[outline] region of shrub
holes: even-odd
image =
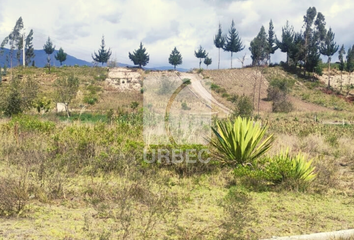
[[[232,94],[234,95],[230,95],[227,99],[229,101],[233,103],[236,103],[239,97],[237,94]]]
[[[276,185],[282,184],[281,185],[294,190],[305,190],[309,185],[316,177],[315,168],[312,164],[312,160],[307,161],[302,153],[295,156],[291,156],[288,150],[281,152],[273,157],[266,157],[256,162],[251,166],[239,166],[234,170],[234,174],[239,177],[243,177],[245,181],[244,182],[249,185],[250,184],[254,187],[261,187],[257,185],[272,183]]]
[[[227,93],[223,93],[222,96],[224,98],[228,98],[229,96],[229,94]]]
[[[267,179],[272,182],[277,183],[285,182],[290,183],[291,188],[302,189],[306,189],[309,183],[315,179],[317,175],[315,172],[315,167],[312,166],[312,160],[307,161],[302,153],[295,156],[290,155],[288,150],[280,153],[271,159],[269,159],[270,163],[266,168],[267,175]]]
[[[285,99],[283,100],[274,101],[272,104],[272,111],[275,112],[281,112],[288,113],[292,111],[293,110],[293,106],[291,102]]]
[[[182,109],[185,110],[191,110],[191,108],[187,106],[187,103],[185,102],[184,101],[181,105]]]
[[[8,216],[13,215],[19,213],[23,210],[27,203],[28,199],[28,187],[27,182],[23,179],[8,178],[0,177],[0,216]]]
[[[293,87],[295,83],[295,81],[290,79],[280,78],[275,78],[270,81],[270,87],[277,88],[281,91],[287,93],[289,93]]]
[[[11,117],[12,115],[16,115],[22,113],[23,111],[21,107],[22,103],[22,101],[21,97],[19,93],[16,89],[13,89],[6,100],[6,104],[4,108],[4,114],[7,116]]]
[[[211,145],[215,147],[218,151],[215,155],[221,162],[229,164],[240,164],[244,165],[247,163],[251,162],[269,150],[274,140],[273,135],[270,136],[263,140],[265,134],[267,130],[267,126],[260,126],[259,122],[255,122],[251,119],[237,117],[234,122],[230,120],[216,122],[216,128],[212,127],[212,130],[217,137],[210,140]]]
[[[131,102],[130,106],[134,111],[139,105],[139,103],[135,101],[133,101],[134,102]]]
[[[239,97],[236,103],[236,107],[233,114],[236,116],[245,117],[251,117],[253,113],[253,103],[250,98],[250,97],[244,95],[240,97]]]

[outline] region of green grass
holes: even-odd
[[[59,115],[59,119],[62,121],[80,121],[84,123],[90,123],[103,122],[107,122],[107,115],[103,114],[84,113],[80,114],[81,113],[72,113],[69,119],[65,114],[63,114]]]
[[[251,179],[243,179],[235,175],[232,167],[224,166],[217,161],[211,161],[209,165],[165,164],[148,164],[143,161],[143,120],[141,110],[128,107],[112,110],[112,122],[107,119],[108,109],[97,112],[74,113],[69,118],[51,113],[38,116],[24,115],[10,119],[4,118],[0,120],[0,179],[13,179],[14,188],[6,187],[0,182],[1,200],[17,193],[20,188],[27,202],[23,209],[0,216],[0,239],[122,239],[126,233],[126,239],[257,239],[354,228],[353,173],[354,166],[353,125],[336,125],[324,123],[344,120],[349,123],[354,120],[351,105],[319,92],[319,84],[301,80],[302,85],[295,84],[292,94],[303,97],[307,101],[320,103],[332,108],[336,106],[344,110],[316,113],[264,114],[260,116],[263,123],[269,121],[269,134],[274,134],[276,141],[268,154],[269,158],[288,147],[293,155],[300,151],[309,159],[313,159],[318,176],[305,192],[298,192],[281,185],[264,185]],[[62,67],[53,69],[51,76],[62,76],[75,72],[83,82],[89,82],[81,89],[93,94],[101,92],[99,80],[105,74],[104,69],[94,68]],[[46,83],[47,76],[42,69],[26,68],[24,72]],[[51,88],[49,83],[43,89],[47,95]],[[347,167],[341,167],[338,163],[346,163]],[[180,146],[184,149],[192,146]]]

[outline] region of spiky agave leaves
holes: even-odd
[[[301,181],[307,182],[311,182],[315,179],[317,175],[315,172],[315,167],[312,166],[312,161],[314,160],[308,160],[310,161],[305,160],[305,158],[303,154],[299,153],[299,154],[295,156],[292,160],[292,167],[293,175],[294,179],[303,180]]]
[[[238,117],[233,122],[229,119],[225,121],[216,121],[216,128],[211,127],[216,137],[211,139],[210,140],[211,145],[215,147],[218,151],[215,155],[221,162],[228,164],[232,164],[236,165],[249,163],[269,150],[274,140],[273,135],[270,136],[263,140],[265,134],[268,127],[259,125],[261,124],[250,119]]]

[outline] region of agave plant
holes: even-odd
[[[210,143],[219,151],[215,155],[221,162],[229,164],[240,164],[244,165],[251,162],[269,150],[274,140],[273,135],[270,136],[263,140],[265,134],[268,126],[261,126],[259,122],[254,122],[252,119],[237,117],[234,122],[229,119],[225,121],[216,121],[216,128],[211,127],[213,131],[217,137],[210,139]]]
[[[300,153],[297,156],[292,159],[292,174],[294,179],[301,180],[305,182],[310,182],[312,181],[316,178],[317,174],[315,172],[315,167],[312,166],[312,160],[306,161],[304,155]]]

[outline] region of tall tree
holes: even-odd
[[[142,46],[144,45],[141,42],[140,45],[139,49],[135,50],[132,55],[129,51],[129,58],[133,61],[134,65],[139,65],[140,69],[141,67],[142,66],[146,66],[149,62],[149,56],[146,51],[146,48]]]
[[[341,70],[341,89],[342,91],[343,79],[343,71],[345,68],[344,56],[346,53],[345,49],[344,44],[343,44],[340,49],[339,51],[339,55],[338,57],[340,62],[339,67],[340,72]]]
[[[322,42],[320,49],[320,53],[328,57],[328,88],[330,88],[330,69],[331,57],[338,51],[339,47],[334,40],[335,36],[335,34],[333,33],[331,28],[329,28],[329,30],[326,35],[324,41],[325,42]]]
[[[290,44],[289,51],[289,59],[291,59],[293,64],[293,66],[296,70],[297,65],[300,64],[300,68],[303,65],[305,56],[304,39],[302,32],[298,32],[300,33],[294,33],[294,37],[292,43]]]
[[[323,14],[317,11],[315,7],[309,7],[304,18],[304,42],[305,54],[304,58],[305,66],[305,71],[312,72],[314,71],[320,61],[320,55],[319,51],[321,43],[325,39],[326,35],[325,22],[325,18]]]
[[[195,51],[195,56],[200,60],[199,63],[199,68],[201,68],[202,59],[206,58],[209,55],[205,52],[207,51],[203,49],[201,45],[197,51]]]
[[[12,31],[3,41],[1,45],[1,53],[3,53],[3,48],[4,50],[5,45],[9,44],[9,50],[10,48],[9,55],[7,55],[7,59],[8,59],[10,63],[10,67],[12,68],[12,66],[13,54],[16,46],[18,47],[20,41],[22,41],[21,35],[21,31],[23,28],[24,27],[22,17],[20,17],[17,21]]]
[[[33,43],[33,30],[31,29],[29,34],[27,35],[25,43],[25,65],[28,66],[30,66],[29,65],[34,57],[35,57]]]
[[[204,60],[204,63],[207,67],[208,69],[208,66],[212,63],[212,59],[208,57],[207,56]]]
[[[287,65],[289,65],[289,55],[291,46],[292,46],[295,34],[293,27],[294,26],[290,26],[288,20],[283,28],[282,26],[282,38],[280,42],[277,38],[276,41],[277,46],[281,51],[282,52],[287,53]]]
[[[222,34],[221,24],[219,24],[219,28],[217,33],[214,38],[214,44],[218,50],[218,69],[220,69],[220,49],[224,47],[225,42],[225,38]]]
[[[346,60],[347,58],[346,70],[349,74],[349,84],[350,82],[351,74],[354,70],[354,44],[353,47],[349,47],[348,51],[347,49],[347,53]]]
[[[176,47],[175,47],[170,55],[169,59],[169,63],[174,66],[174,70],[176,70],[176,66],[182,64],[182,57],[180,53],[177,49]]]
[[[275,52],[278,48],[276,44],[276,38],[274,30],[274,28],[272,20],[271,19],[269,23],[268,38],[268,48],[269,46],[268,55],[268,59],[269,65],[271,62],[271,54],[274,54]]]
[[[235,27],[234,21],[232,20],[231,26],[228,34],[225,41],[224,48],[223,46],[224,51],[231,52],[231,69],[232,67],[232,61],[233,53],[236,53],[242,51],[245,47],[242,43],[241,39]]]
[[[55,47],[50,39],[50,38],[49,36],[47,41],[43,47],[43,48],[45,52],[48,56],[47,57],[47,63],[49,68],[49,72],[50,74],[51,64],[51,54],[55,51]]]
[[[60,65],[62,65],[62,62],[66,61],[67,53],[66,54],[62,48],[60,48],[55,57],[56,60],[60,62]]]
[[[104,36],[102,36],[101,45],[99,51],[98,49],[98,53],[94,52],[94,53],[95,54],[91,55],[93,60],[97,62],[102,64],[103,67],[103,64],[108,62],[112,53],[110,49],[106,50],[105,47],[105,43]]]
[[[21,35],[20,34],[18,42],[16,43],[17,49],[16,56],[17,62],[18,64],[16,65],[20,66],[21,64],[21,57],[23,53],[23,41],[24,37],[25,36]]]
[[[257,36],[251,41],[249,50],[251,51],[252,57],[251,55],[252,61],[252,66],[264,64],[267,62],[269,55],[269,49],[268,40],[267,42],[268,37],[265,31],[265,30],[264,26],[262,26]]]

